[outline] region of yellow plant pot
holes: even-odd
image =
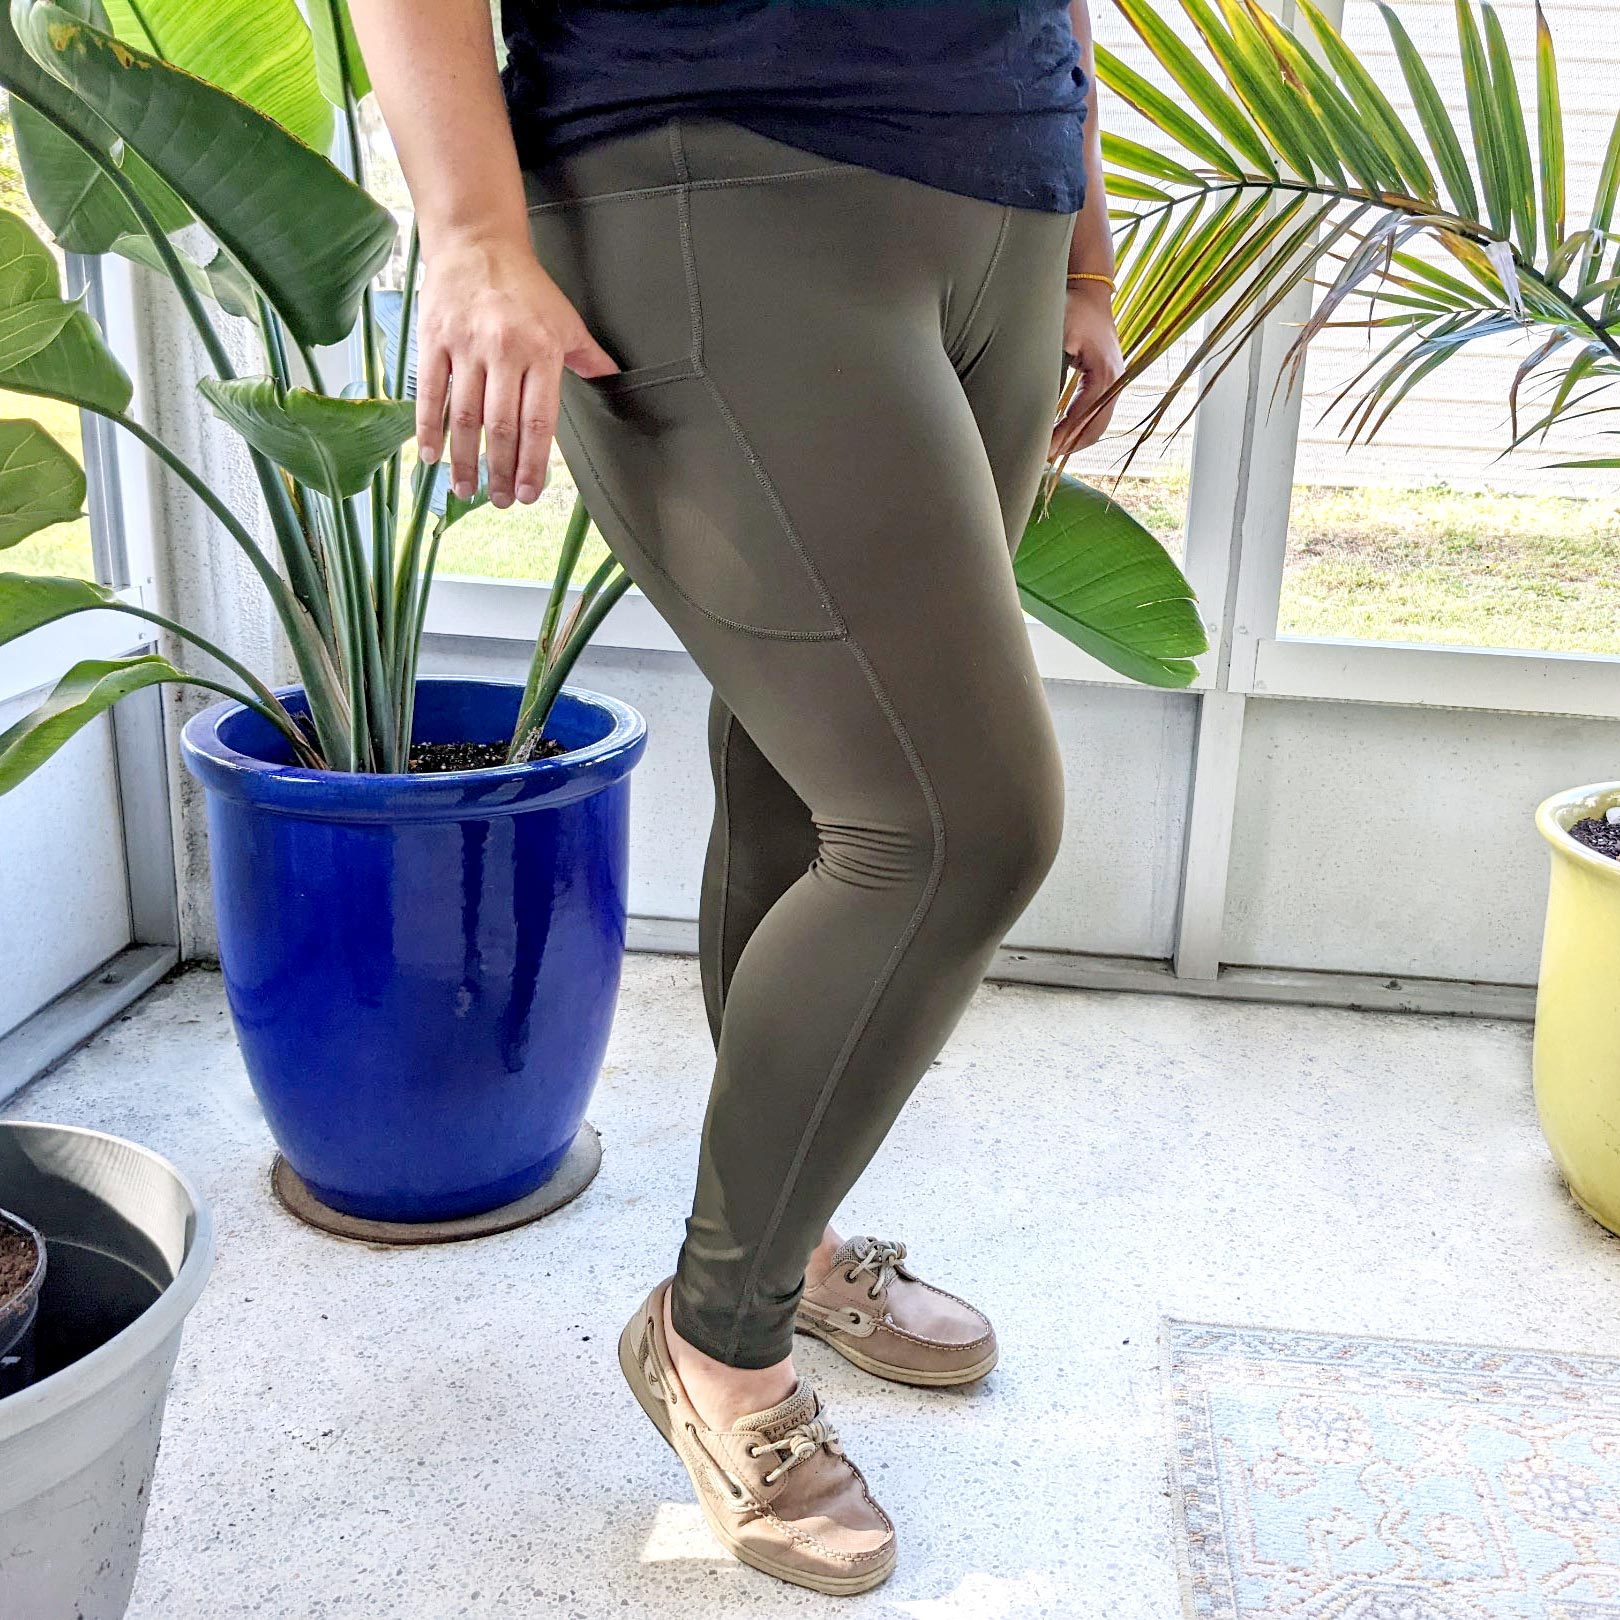
[[[1570,836],[1568,829],[1587,816],[1600,818],[1620,801],[1620,782],[1579,787],[1549,798],[1537,808],[1537,827],[1552,849],[1551,880],[1539,980],[1534,1043],[1534,1089],[1541,1126],[1561,1172],[1577,1202],[1604,1227],[1620,1235],[1620,862],[1589,849]]]

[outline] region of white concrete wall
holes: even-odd
[[[1344,703],[1255,699],[1247,708],[1222,960],[1231,964],[1523,984],[1535,982],[1547,857],[1531,823],[1535,804],[1561,787],[1620,775],[1620,722]],[[1168,959],[1173,948],[1197,696],[1054,682],[1047,688],[1067,760],[1067,829],[1057,866],[1008,940],[1009,946],[1110,956]],[[649,747],[633,791],[631,909],[638,916],[693,922],[712,798],[705,751],[706,683],[683,654],[598,648],[583,660],[579,679],[637,705],[649,720]],[[487,642],[433,640],[426,656],[429,668],[519,678],[522,659]]]
[[[1232,963],[1527,984],[1536,979],[1549,855],[1531,819],[1539,800],[1565,787],[1620,777],[1620,722],[1321,702],[1252,700],[1247,707],[1226,919],[1225,960]]]
[[[290,678],[290,661],[269,601],[252,566],[194,494],[153,459],[148,458],[152,501],[150,576],[157,606],[167,615],[227,649],[262,676],[273,681]],[[195,388],[200,377],[214,374],[200,341],[168,283],[154,272],[136,267],[135,330],[136,371],[142,382],[140,418],[201,473],[274,556],[274,541],[249,456],[238,436],[225,430]],[[201,793],[179,763],[178,735],[187,718],[216,701],[216,695],[196,688],[171,686],[162,689],[170,762],[169,790],[179,894],[181,953],[205,958],[218,951],[208,889],[210,872]],[[263,364],[248,324],[216,314],[216,325],[242,374],[258,374]],[[166,635],[161,650],[191,672],[219,674],[209,657]],[[123,455],[142,453],[127,443]]]
[[[101,718],[78,735],[48,765],[0,800],[0,1036],[6,1033],[130,942],[130,914],[110,724]],[[0,705],[0,732],[38,702],[38,693]]]

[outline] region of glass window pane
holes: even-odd
[[[1119,399],[1108,435],[1098,444],[1069,458],[1068,471],[1108,491],[1153,532],[1179,560],[1184,558],[1186,518],[1192,434],[1191,423],[1175,435],[1161,434],[1131,457],[1128,470],[1121,472],[1136,436],[1135,429],[1156,402],[1164,386],[1177,374],[1194,346],[1190,337],[1177,345]],[[1095,39],[1161,88],[1173,92],[1173,85],[1117,9],[1109,4],[1092,4],[1091,15]],[[1184,160],[1185,151],[1108,90],[1100,89],[1099,117],[1103,129]],[[1171,6],[1159,12],[1181,37],[1197,47],[1198,37],[1188,16]],[[1178,423],[1196,394],[1188,391],[1168,424]]]
[[[1346,404],[1334,403],[1388,335],[1328,330],[1314,343],[1304,374],[1304,398],[1279,625],[1282,634],[1584,653],[1620,654],[1620,474],[1555,468],[1559,460],[1616,453],[1614,435],[1600,436],[1603,421],[1566,424],[1541,443],[1503,454],[1512,436],[1508,398],[1514,372],[1545,334],[1483,339],[1437,368],[1400,403],[1371,443],[1347,449]],[[1569,156],[1569,219],[1585,220],[1614,113],[1613,81],[1620,68],[1620,35],[1584,26],[1581,11],[1551,13],[1559,54]],[[1460,127],[1467,129],[1451,0],[1405,0],[1399,11]],[[1345,33],[1409,122],[1413,116],[1387,35],[1372,0],[1347,0]],[[1498,7],[1524,88],[1532,85],[1533,0],[1502,0]],[[1441,268],[1453,262],[1441,247],[1425,247],[1421,255]],[[1522,421],[1532,421],[1536,397],[1521,397]],[[1353,300],[1343,318],[1365,319],[1366,305]]]
[[[89,519],[84,517],[41,530],[0,554],[0,566],[7,572],[95,577]],[[82,465],[84,449],[80,416],[76,408],[59,402],[0,390],[0,419],[22,419],[37,422]],[[21,183],[8,108],[0,103],[0,206],[26,220],[48,245],[51,236],[33,210]],[[66,267],[62,254],[52,245],[66,289]]]
[[[1172,439],[1160,438],[1143,449],[1123,478],[1118,474],[1132,439],[1131,429],[1154,403],[1159,386],[1178,370],[1191,346],[1185,342],[1158,364],[1151,376],[1121,399],[1110,435],[1101,443],[1071,458],[1070,472],[1108,489],[1179,557],[1183,556],[1191,427]],[[549,578],[562,532],[575,497],[574,485],[560,454],[553,451],[547,490],[534,508],[484,509],[461,521],[447,534],[439,564],[441,573],[515,579]],[[372,98],[361,109],[369,188],[400,218],[402,240],[410,227],[410,199],[384,124]],[[1097,38],[1161,84],[1169,85],[1122,17],[1110,6],[1092,7]],[[1177,150],[1172,142],[1105,91],[1102,112],[1104,126],[1165,151]],[[606,552],[593,530],[586,547],[585,566],[592,566]],[[1190,21],[1179,14],[1175,20],[1187,38],[1195,38]],[[394,267],[397,275],[404,265],[402,252]]]
[[[558,550],[575,498],[575,486],[560,452],[553,446],[545,491],[532,506],[515,505],[502,512],[488,505],[457,522],[446,534],[437,563],[438,575],[520,580],[550,580],[554,574]],[[389,269],[394,286],[402,285],[405,249],[411,224],[410,198],[392,144],[374,98],[368,98],[360,107],[368,189],[396,214],[400,227],[400,246]],[[607,553],[594,528],[588,536],[574,577],[585,578]],[[408,462],[414,466],[414,446],[407,453]]]

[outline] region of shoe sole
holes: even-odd
[[[622,1372],[634,1398],[689,1475],[698,1504],[713,1534],[726,1550],[744,1564],[784,1582],[829,1595],[856,1595],[878,1586],[892,1574],[897,1560],[893,1547],[887,1561],[855,1577],[820,1576],[782,1566],[739,1544],[713,1509],[675,1441],[670,1428],[668,1410],[663,1401],[646,1387],[635,1346],[642,1317],[639,1310],[626,1326],[619,1339],[618,1356]]]
[[[979,1381],[995,1368],[1000,1351],[996,1349],[981,1361],[960,1369],[934,1372],[905,1368],[870,1357],[853,1347],[844,1336],[831,1334],[810,1323],[801,1320],[795,1324],[795,1331],[815,1338],[824,1343],[860,1369],[890,1381],[918,1387],[953,1387]]]

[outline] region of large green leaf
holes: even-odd
[[[82,309],[75,311],[50,343],[18,365],[0,372],[0,389],[63,399],[105,415],[120,415],[128,406],[134,390],[130,379],[106,344],[98,326]]]
[[[340,342],[354,326],[364,288],[386,259],[396,231],[391,215],[321,155],[233,96],[89,26],[47,0],[12,0],[12,20],[27,50],[100,113],[182,198],[276,308],[299,341],[314,345]],[[95,117],[79,105],[81,119]]]
[[[258,309],[252,286],[236,263],[224,251],[216,251],[207,264],[201,264],[177,248],[176,255],[188,279],[198,292],[216,302],[229,314],[257,321]],[[119,237],[112,245],[112,251],[165,275],[169,272],[150,238],[144,234]]]
[[[1197,675],[1194,659],[1209,646],[1190,585],[1158,540],[1144,526],[1102,492],[1066,475],[1058,480],[1044,511],[1036,511],[1016,554],[1015,575],[1024,606],[1036,618],[1120,674],[1151,686],[1185,688]]]
[[[75,312],[78,304],[57,299],[42,299],[0,310],[0,370],[11,369],[21,364],[51,343]]]
[[[310,31],[294,0],[127,0],[104,0],[112,34],[234,95],[282,125],[319,152],[329,149],[333,130],[331,107],[317,83],[315,51]]]
[[[48,247],[19,215],[0,209],[0,308],[60,296],[60,281],[55,258]]]
[[[176,230],[190,220],[187,209],[135,154],[122,151],[115,132],[78,102],[73,93],[38,66],[21,46],[6,10],[0,5],[0,87],[11,92],[11,110],[20,170],[34,206],[64,250],[93,255],[103,252],[118,233],[138,228],[137,218],[112,181],[92,157],[50,120],[63,117],[99,151],[117,164],[166,230]],[[107,18],[98,0],[63,0],[66,11],[90,24],[104,27]]]
[[[246,378],[227,381],[206,378],[198,385],[218,415],[242,434],[249,444],[288,471],[295,479],[340,499],[364,489],[376,469],[414,430],[415,405],[409,400],[336,398],[296,388],[279,393],[271,378]]]
[[[0,795],[10,791],[42,765],[84,727],[126,695],[160,683],[187,681],[193,679],[159,655],[145,655],[126,659],[82,661],[62,678],[46,701],[0,734]]]
[[[370,92],[371,84],[350,16],[347,0],[309,0],[309,23],[314,39],[316,70],[320,88],[329,101],[338,106],[345,105],[346,91],[357,101]]]
[[[16,347],[10,350],[0,340],[0,389],[58,396],[111,415],[123,411],[133,394],[129,379],[105,344],[95,323],[76,305],[61,300],[58,264],[48,248],[19,216],[0,210],[0,312],[24,305],[45,305],[45,324],[56,327],[47,340],[32,348],[21,341],[31,322],[19,322]],[[65,318],[56,321],[56,312],[66,309]]]
[[[0,373],[15,368],[49,345],[70,319],[78,305],[61,299],[57,263],[48,248],[19,215],[0,209]]]
[[[0,573],[0,646],[31,631],[75,613],[109,607],[116,609],[119,605],[112,588],[90,581],[69,577]]]
[[[40,529],[79,517],[86,492],[85,476],[75,459],[40,425],[30,420],[0,420],[0,549],[13,545]]]

